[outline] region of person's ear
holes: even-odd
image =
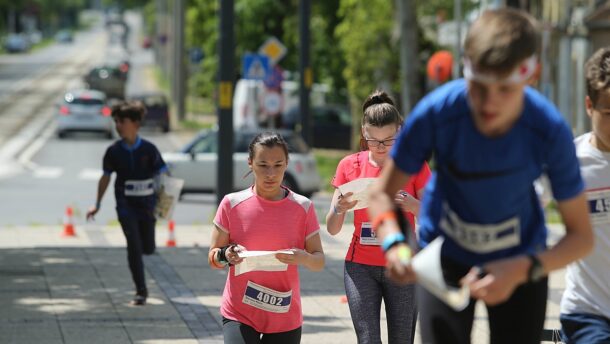
[[[593,102],[589,96],[587,95],[585,98],[585,108],[588,116],[591,117],[592,117],[592,113],[594,106]]]
[[[536,64],[535,70],[532,74],[528,80],[528,85],[529,85],[533,87],[537,86],[541,75],[542,69],[542,65],[539,60]]]

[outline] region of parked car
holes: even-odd
[[[64,97],[57,105],[57,134],[59,138],[65,138],[67,133],[80,131],[89,132],[101,132],[111,139],[114,135],[114,123],[111,114],[111,110],[106,101],[106,95],[99,91],[84,89],[79,89],[65,93]]]
[[[313,147],[319,148],[340,149],[348,150],[351,149],[352,126],[351,121],[351,115],[348,107],[344,105],[334,104],[315,106],[311,108],[311,118]],[[298,105],[285,113],[282,117],[282,127],[293,130],[300,126],[301,120]]]
[[[55,40],[59,43],[72,43],[74,39],[72,31],[64,29],[57,32],[55,36]]]
[[[141,101],[144,105],[146,109],[146,114],[143,119],[142,126],[159,127],[164,132],[169,132],[170,128],[170,123],[169,106],[167,98],[162,92],[151,92],[150,93],[146,93],[131,95],[128,99],[133,100]]]
[[[18,53],[27,52],[30,48],[31,45],[30,42],[26,36],[22,34],[9,34],[6,38],[4,43],[4,47],[7,52],[12,53]]]
[[[171,175],[184,180],[183,193],[196,192],[215,192],[217,184],[217,169],[218,133],[217,129],[209,129],[201,132],[189,143],[177,152],[163,154],[163,158],[168,165]],[[298,134],[291,131],[279,131],[288,143],[290,153],[288,167],[285,174],[284,185],[295,192],[309,197],[315,192],[319,190],[321,179],[317,169],[315,159],[309,148]],[[249,172],[248,162],[248,145],[258,132],[250,130],[243,130],[234,132],[233,177],[234,190],[244,189],[253,184],[252,176],[243,177]]]
[[[103,65],[92,69],[89,72],[85,77],[85,82],[90,89],[97,90],[105,93],[108,98],[115,98],[124,99],[127,78],[125,73],[121,71],[120,66]]]

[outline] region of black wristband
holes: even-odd
[[[217,258],[220,263],[224,265],[232,265],[228,260],[226,256],[226,250],[235,245],[230,244],[230,245],[225,246],[220,249],[217,254]]]

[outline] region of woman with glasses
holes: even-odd
[[[381,343],[380,324],[380,313],[382,298],[385,304],[389,343],[413,343],[417,315],[413,285],[399,286],[391,282],[384,274],[385,259],[368,217],[366,208],[354,210],[354,233],[345,259],[344,280],[350,312],[359,343]],[[360,178],[378,178],[403,121],[391,98],[385,92],[377,90],[370,95],[363,104],[363,114],[360,145],[361,151],[347,156],[340,161],[332,182],[335,187]],[[404,187],[395,196],[395,201],[405,213],[413,229],[414,227],[414,216],[418,216],[420,200],[423,194],[423,189],[430,175],[430,168],[425,164],[420,172],[412,177]],[[357,201],[349,199],[352,193],[343,194],[336,188],[326,220],[328,233],[335,235],[341,231],[346,212],[356,206]]]

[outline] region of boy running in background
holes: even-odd
[[[156,199],[153,179],[161,173],[167,173],[167,167],[155,145],[137,135],[145,112],[144,106],[138,102],[122,102],[113,107],[112,116],[115,121],[117,131],[121,138],[108,148],[103,159],[103,174],[98,183],[96,203],[87,213],[87,220],[91,220],[100,209],[101,201],[110,182],[112,172],[117,174],[114,185],[117,215],[127,242],[128,262],[134,284],[136,288],[136,293],[132,302],[133,305],[144,305],[148,296],[142,254],[151,255],[155,250],[155,228],[156,220],[154,214]]]

